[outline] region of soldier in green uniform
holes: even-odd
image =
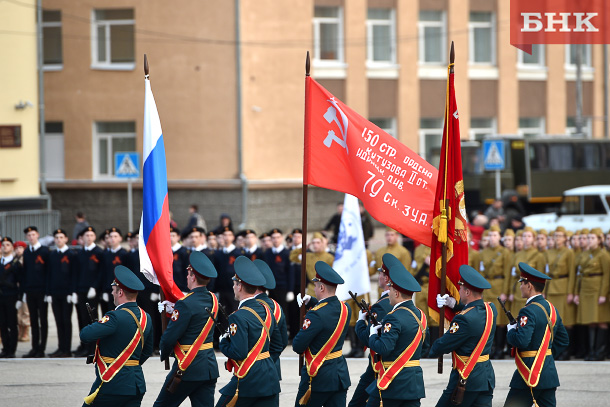
[[[608,335],[608,323],[610,319],[610,310],[608,302],[610,287],[610,255],[602,248],[604,235],[600,228],[593,228],[588,235],[589,250],[581,256],[580,268],[581,277],[579,293],[574,300],[579,305],[578,312],[578,319],[580,323],[589,327],[589,342],[588,353],[585,359],[591,361],[604,360],[606,351]]]
[[[266,280],[253,262],[244,256],[238,256],[235,262],[235,275],[233,279],[233,289],[236,299],[239,303],[238,309],[229,316],[229,331],[221,337],[220,346],[221,352],[229,358],[226,366],[229,371],[233,371],[233,375],[229,383],[220,390],[221,396],[215,407],[223,407],[230,403],[238,407],[243,406],[253,406],[260,407],[277,406],[280,389],[279,379],[274,361],[270,356],[270,340],[277,326],[273,315],[269,307],[256,300],[255,295],[257,288],[266,285]]]
[[[167,360],[172,353],[176,359],[154,404],[155,407],[179,406],[188,396],[192,406],[211,406],[214,402],[214,392],[217,379],[219,375],[215,354],[212,346],[214,322],[206,311],[206,307],[217,316],[218,312],[218,301],[214,295],[205,288],[211,279],[217,277],[217,272],[209,259],[203,252],[195,251],[190,254],[187,269],[186,281],[190,292],[166,310],[172,315],[160,341],[160,354],[161,360]],[[162,312],[165,304],[160,303]]]
[[[371,306],[371,313],[377,321],[382,320],[391,309],[392,307],[389,301],[389,289],[388,284],[390,281],[388,263],[398,261],[394,255],[387,253],[383,256],[381,266],[378,275],[378,284],[383,290],[382,294],[377,302]],[[361,407],[365,406],[368,398],[367,387],[376,380],[377,373],[374,363],[375,359],[374,352],[369,357],[369,362],[366,370],[361,376],[348,407]],[[368,347],[368,343],[370,322],[367,323],[367,316],[360,310],[356,328],[356,332],[361,342]]]
[[[526,304],[519,312],[516,322],[508,327],[507,341],[513,347],[517,368],[510,383],[510,389],[504,404],[505,407],[528,407],[534,404],[543,407],[556,405],[555,395],[559,382],[553,355],[561,353],[569,343],[568,336],[561,319],[553,305],[543,298],[542,294],[545,282],[551,278],[521,261],[518,265],[521,275],[519,280],[521,296],[527,299]]]
[[[326,263],[331,267],[334,261],[334,256],[328,252],[325,251],[324,240],[324,236],[319,232],[314,232],[311,244],[312,251],[307,251],[306,255],[307,257],[306,262],[307,266],[306,271],[307,283],[306,294],[312,296],[314,295],[314,285],[312,281],[316,274],[315,265],[318,261],[322,261]],[[290,254],[290,263],[301,264],[302,256],[302,248],[296,248]]]
[[[436,406],[452,406],[452,398],[462,397],[461,407],[478,406],[491,406],[495,384],[495,374],[489,358],[494,339],[497,311],[493,303],[484,302],[482,298],[484,290],[491,288],[491,284],[486,280],[473,268],[463,264],[459,270],[461,278],[459,283],[460,304],[446,293],[443,297],[437,294],[437,304],[439,308],[447,306],[458,312],[453,319],[449,331],[433,344],[429,356],[436,357],[446,353],[452,352],[453,365],[448,384]]]
[[[469,265],[477,270],[480,264],[480,254],[478,250],[475,250],[472,244],[472,234],[469,228],[468,231],[468,257]]]
[[[80,339],[85,343],[97,341],[94,360],[96,379],[91,388],[90,395],[86,397],[83,405],[116,407],[117,406],[139,406],[146,391],[145,381],[141,366],[152,354],[153,347],[152,323],[149,315],[137,306],[136,300],[138,291],[142,291],[144,286],[137,276],[127,268],[123,266],[117,266],[114,271],[115,278],[111,285],[111,291],[116,309],[107,312],[100,321],[91,324],[83,328],[80,333]]]
[[[574,291],[575,321],[575,325],[574,329],[575,333],[574,355],[576,359],[581,359],[588,355],[589,346],[588,335],[588,326],[582,324],[580,320],[579,310],[580,306],[575,302],[580,290],[582,279],[582,275],[581,271],[583,267],[583,263],[588,255],[588,240],[587,236],[589,231],[588,229],[582,229],[575,232],[572,239],[572,244],[575,255],[575,267],[576,279]],[[590,346],[594,348],[594,341]],[[584,233],[583,239],[580,238]]]
[[[518,314],[519,310],[525,306],[525,299],[521,295],[518,280],[518,264],[521,262],[528,264],[538,270],[545,270],[546,262],[543,254],[538,251],[534,244],[536,236],[534,229],[528,226],[523,229],[522,237],[523,243],[523,250],[518,251],[514,257],[514,261],[511,270],[511,281],[509,285],[511,292],[509,296],[509,301],[512,301],[511,308],[513,315]]]
[[[379,248],[375,253],[375,261],[378,268],[383,262],[383,254],[388,253],[393,254],[404,266],[408,270],[410,269],[412,261],[411,255],[407,249],[399,243],[399,239],[400,235],[397,231],[387,226],[385,234],[386,246]]]
[[[572,326],[574,322],[574,314],[575,308],[573,302],[575,282],[575,271],[574,252],[566,247],[567,238],[565,228],[559,225],[553,233],[555,248],[547,251],[547,258],[550,280],[545,286],[545,291],[546,299],[556,307],[558,314],[563,316],[563,322],[571,342],[573,337],[572,332]],[[569,347],[562,354],[557,356],[557,360],[569,360],[570,356]]]
[[[509,285],[511,270],[511,255],[509,251],[500,245],[501,236],[499,226],[492,226],[489,230],[489,246],[481,252],[481,257],[480,272],[490,284],[491,288],[483,292],[483,300],[486,302],[494,302],[498,296],[503,301],[508,300]],[[496,323],[498,333],[495,337],[495,345],[491,356],[495,359],[504,359],[504,349],[506,338],[506,326],[508,322],[507,316],[503,313],[498,316]]]
[[[335,292],[338,284],[343,284],[344,280],[326,263],[319,260],[315,265],[316,276],[312,279],[314,283],[315,298],[306,294],[302,299],[300,292],[297,297],[300,306],[306,305],[309,309],[306,314],[302,327],[293,340],[293,349],[296,353],[304,355],[305,363],[301,371],[301,378],[294,406],[305,405],[309,407],[326,406],[334,407],[345,406],[347,390],[351,384],[347,364],[342,352],[343,343],[346,335],[350,317],[351,309],[336,297]]]
[[[413,304],[412,297],[414,292],[419,292],[421,288],[415,279],[407,270],[401,262],[384,258],[386,264],[389,269],[390,283],[389,301],[393,308],[383,319],[380,325],[371,325],[369,329],[369,337],[368,342],[370,349],[380,356],[378,378],[368,387],[369,399],[366,405],[371,407],[382,405],[386,407],[403,406],[419,406],[421,398],[425,397],[423,374],[420,364],[421,355],[428,351],[429,341],[427,322],[425,314]]]

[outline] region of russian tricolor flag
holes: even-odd
[[[175,302],[184,296],[173,280],[173,255],[170,240],[170,224],[165,150],[161,125],[149,79],[146,77],[143,135],[143,209],[140,227],[139,242],[139,254],[142,273],[152,282],[160,285],[167,300]]]

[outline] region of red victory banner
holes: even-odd
[[[368,212],[380,222],[426,245],[431,245],[432,212],[438,172],[434,167],[390,135],[359,115],[336,98],[308,75],[306,79],[305,124],[304,185],[313,185],[350,194],[360,198]]]
[[[610,3],[606,0],[510,0],[510,41],[512,45],[528,53],[532,53],[532,44],[610,44]]]
[[[433,241],[432,239],[428,299],[430,317],[437,321],[441,320],[436,301],[436,295],[441,293],[442,275],[446,274],[445,283],[448,294],[459,301],[458,284],[460,278],[459,267],[464,264],[468,264],[467,219],[464,194],[458,110],[455,97],[453,63],[449,67],[447,86],[447,96],[445,110],[445,121],[442,144],[433,214]],[[455,314],[450,308],[444,307],[444,315],[447,320],[451,320]],[[443,245],[446,251],[446,269],[443,274]]]

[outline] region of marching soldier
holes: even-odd
[[[412,297],[414,292],[419,292],[421,288],[417,282],[400,261],[385,261],[389,270],[390,282],[389,301],[393,308],[383,319],[380,325],[371,325],[369,329],[369,336],[368,343],[371,350],[381,357],[377,366],[379,371],[377,379],[367,389],[369,396],[366,406],[419,406],[421,398],[425,397],[423,374],[420,364],[421,354],[428,352],[429,342],[427,319],[424,313],[413,304]]]
[[[301,371],[301,379],[298,390],[295,405],[312,407],[321,406],[345,406],[347,390],[351,384],[346,361],[342,354],[342,347],[346,336],[351,313],[351,309],[337,298],[335,294],[337,285],[345,282],[333,268],[323,261],[318,261],[315,265],[315,275],[312,279],[314,286],[315,297],[296,295],[300,306],[306,305],[309,309],[306,314],[302,327],[293,340],[293,349],[296,353],[305,355],[305,364]]]
[[[378,284],[383,291],[378,301],[371,306],[371,313],[378,321],[383,319],[391,309],[392,307],[389,301],[389,290],[388,283],[390,282],[389,269],[386,262],[398,261],[394,255],[387,253],[383,256],[381,266],[378,275]],[[375,381],[378,371],[376,370],[374,352],[369,357],[369,362],[366,370],[361,376],[348,407],[361,407],[365,405],[369,396],[366,390],[370,384]],[[356,332],[361,342],[368,346],[370,323],[367,324],[365,316],[359,312],[359,318],[356,324]]]
[[[153,350],[152,325],[149,321],[150,316],[136,305],[137,293],[145,288],[133,272],[123,266],[117,266],[114,272],[115,278],[111,285],[115,308],[104,315],[100,321],[90,324],[80,332],[80,337],[83,342],[97,342],[94,361],[96,378],[91,388],[91,394],[85,398],[84,407],[88,405],[113,407],[120,406],[139,406],[146,391],[145,381],[141,366],[150,356]]]
[[[287,325],[285,312],[278,302],[269,297],[266,290],[274,290],[276,283],[273,273],[267,264],[263,260],[257,259],[253,262],[265,279],[265,284],[257,289],[255,297],[259,302],[264,303],[268,306],[272,313],[277,325],[277,329],[275,329],[271,335],[270,346],[270,355],[276,367],[279,380],[282,379],[281,373],[280,358],[281,353],[286,347],[288,343]]]
[[[235,298],[239,303],[238,309],[229,316],[229,331],[221,337],[220,348],[223,354],[229,358],[226,365],[227,369],[234,372],[230,382],[220,390],[221,396],[216,406],[221,407],[229,405],[257,406],[278,406],[280,388],[278,375],[273,360],[270,356],[270,338],[276,328],[276,323],[270,308],[255,299],[256,288],[266,285],[266,279],[252,262],[244,256],[239,256],[235,261],[235,274],[232,279]]]
[[[555,307],[542,297],[545,282],[551,278],[521,261],[518,265],[521,273],[519,281],[521,296],[527,299],[526,304],[520,311],[514,324],[508,326],[507,341],[513,348],[517,368],[510,383],[510,388],[504,406],[511,407],[538,405],[542,406],[556,406],[555,393],[559,383],[553,355],[561,353],[569,343],[568,336],[561,319]]]
[[[212,406],[214,402],[214,394],[216,382],[219,375],[218,368],[212,341],[213,335],[214,321],[206,311],[207,308],[214,316],[218,315],[219,304],[215,295],[209,292],[206,287],[211,278],[215,278],[217,273],[212,263],[204,253],[196,251],[189,256],[189,264],[187,268],[187,285],[191,291],[173,305],[169,302],[167,311],[171,316],[169,323],[161,338],[160,345],[161,360],[167,360],[172,353],[175,358],[172,368],[166,379],[154,404],[155,407],[179,406],[188,396],[192,406]],[[159,304],[162,311],[165,302]]]
[[[449,331],[443,336],[433,343],[430,353],[430,357],[436,357],[452,351],[453,367],[448,384],[436,406],[450,406],[461,398],[461,406],[466,407],[473,405],[480,406],[491,406],[495,384],[495,374],[489,358],[494,339],[497,311],[492,302],[484,302],[482,298],[484,291],[493,287],[473,268],[463,264],[459,270],[461,278],[459,283],[460,304],[456,304],[455,299],[446,294],[442,297],[437,293],[437,304],[440,308],[446,305],[458,312],[453,319]]]

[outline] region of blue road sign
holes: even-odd
[[[487,170],[505,170],[505,144],[503,140],[483,140],[483,147],[484,169]]]
[[[115,155],[115,177],[120,178],[139,178],[140,176],[139,153],[135,152],[116,152]]]

